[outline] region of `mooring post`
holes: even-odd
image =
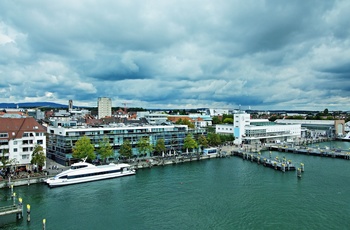
[[[31,205],[27,204],[27,222],[30,222],[30,206]]]
[[[42,221],[43,226],[43,230],[46,230],[46,219],[43,219],[43,223]]]
[[[297,176],[300,180],[301,178],[301,169],[299,167],[297,170]]]
[[[22,198],[19,198],[18,201],[18,206],[21,210],[21,212],[17,213],[17,219],[21,219],[23,215],[23,204],[22,206],[23,202],[22,204]]]
[[[13,204],[15,207],[15,201],[16,193],[14,192],[12,196],[13,200]]]

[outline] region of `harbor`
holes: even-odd
[[[331,149],[328,147],[321,147],[297,146],[298,147],[286,146],[281,145],[279,146],[270,146],[267,148],[271,151],[288,152],[286,153],[301,154],[314,156],[325,157],[337,158],[341,159],[350,160],[350,154],[349,150],[343,149]]]
[[[326,157],[341,159],[350,160],[350,152],[343,148],[331,148],[327,146],[322,146],[322,143],[333,143],[326,140],[320,139],[315,142],[307,141],[301,145],[286,145],[282,144],[278,145],[266,145],[262,146],[252,145],[246,145],[243,147],[231,145],[224,145],[217,148],[218,149],[217,153],[207,155],[192,153],[185,153],[178,155],[166,155],[162,157],[158,156],[136,159],[128,163],[135,169],[151,168],[157,166],[162,166],[186,163],[196,161],[208,160],[214,158],[226,158],[232,156],[239,157],[246,160],[283,172],[290,171],[296,171],[301,178],[301,175],[298,170],[304,171],[304,163],[299,162],[297,167],[295,164],[284,158],[280,159],[276,158],[272,158],[271,154],[265,157],[261,156],[261,153],[274,151],[292,154],[300,154],[313,156]],[[60,165],[49,159],[47,159],[47,164],[48,168],[45,173],[27,174],[7,180],[0,181],[0,188],[10,187],[11,185],[16,186],[31,185],[29,184],[43,183],[47,178],[55,175],[64,170],[66,170],[70,167]]]
[[[305,170],[301,180],[296,178],[296,170],[283,173],[250,159],[243,159],[239,156],[229,155],[200,160],[193,157],[191,161],[171,163],[170,157],[165,166],[159,165],[150,168],[140,168],[135,176],[80,184],[51,189],[41,184],[14,187],[13,190],[16,194],[16,205],[19,197],[23,198],[23,217],[17,220],[15,216],[11,216],[12,222],[5,225],[2,229],[42,229],[44,218],[48,229],[99,229],[102,225],[106,229],[113,229],[117,226],[121,226],[125,229],[225,229],[258,229],[263,227],[270,230],[283,223],[287,224],[289,229],[302,229],[306,226],[311,229],[344,229],[349,223],[348,219],[350,198],[347,194],[350,188],[346,182],[350,180],[350,170],[348,161],[316,156],[275,151],[271,151],[271,158],[282,160],[284,156],[297,167],[301,167],[299,162],[305,163]],[[13,205],[11,189],[7,187],[2,190],[0,197],[0,207]],[[27,222],[26,213],[27,203],[31,206],[31,221]],[[261,158],[269,158],[270,151],[261,151]],[[350,148],[350,143],[339,143],[343,149]],[[228,153],[231,146],[225,146],[221,148]],[[279,206],[283,202],[283,216]]]

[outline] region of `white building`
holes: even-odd
[[[18,167],[27,167],[27,169],[30,169],[30,162],[32,158],[32,154],[35,146],[38,145],[42,146],[46,156],[46,140],[45,129],[32,117],[28,117],[26,118],[0,118],[0,152],[2,158],[2,154],[8,159],[13,161],[13,166]],[[42,168],[45,169],[45,166]]]
[[[295,140],[301,136],[301,124],[279,125],[266,119],[251,119],[249,114],[242,112],[234,114],[234,125],[216,125],[216,133],[227,134],[233,133],[235,139],[234,143],[238,145],[243,143],[254,144],[268,143],[280,141],[287,142],[291,142]]]
[[[209,109],[210,115],[211,116],[216,116],[226,114],[230,114],[230,113],[229,109],[221,109],[215,108],[217,109]]]
[[[234,129],[233,125],[229,124],[219,124],[221,125],[216,125],[216,133],[220,134],[224,134],[233,135],[233,131]]]
[[[158,125],[163,124],[168,122],[168,114],[162,113],[151,113],[147,111],[143,111],[141,112],[137,112],[137,117],[138,119],[143,118],[145,118],[149,124],[156,125]]]
[[[345,132],[345,127],[346,125],[344,120],[309,120],[299,119],[277,119],[275,122],[279,124],[299,124],[303,128],[306,130],[303,137],[309,138],[324,137],[330,137],[343,136]]]
[[[112,115],[112,102],[111,98],[103,97],[99,97],[98,100],[98,117],[99,119],[107,117],[111,117]]]

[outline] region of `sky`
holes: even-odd
[[[233,108],[264,110],[282,109],[291,110],[349,110],[350,99],[350,1],[297,0],[293,1],[270,0],[185,0],[150,1],[146,0],[52,0],[0,0],[0,102],[53,102],[65,104],[71,99],[76,106],[97,106],[97,97],[111,97],[113,106],[120,106],[150,108]]]

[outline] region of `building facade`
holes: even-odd
[[[175,151],[181,151],[183,147],[184,139],[188,133],[192,133],[196,139],[197,135],[205,134],[205,129],[190,129],[185,125],[133,125],[127,126],[123,124],[112,124],[104,126],[94,127],[83,126],[73,127],[58,127],[48,126],[48,142],[47,151],[48,157],[64,165],[70,165],[74,159],[72,159],[72,150],[78,140],[85,135],[90,139],[95,148],[99,148],[99,143],[105,137],[109,138],[109,142],[113,149],[115,158],[119,158],[119,151],[122,144],[127,140],[131,143],[134,155],[138,155],[137,146],[138,141],[142,138],[148,138],[151,145],[155,145],[158,139],[164,139],[165,145],[168,151],[174,150]]]
[[[34,149],[36,145],[42,146],[45,154],[46,152],[46,130],[32,117],[26,117],[24,118],[0,118],[0,148],[1,158],[4,154],[4,156],[7,160],[12,161],[12,165],[15,167],[25,167],[30,170],[30,162],[32,158],[32,154]],[[45,166],[42,168],[45,169]]]
[[[243,143],[252,144],[257,144],[279,142],[293,142],[301,137],[301,124],[277,124],[266,119],[251,119],[249,114],[242,112],[238,113],[234,114],[234,118],[233,125],[228,124],[216,126],[216,133],[223,134],[230,134],[234,135],[235,140],[234,141],[235,144],[239,145]]]
[[[279,124],[297,124],[301,125],[302,128],[306,130],[303,134],[304,139],[305,138],[312,138],[323,137],[334,138],[338,136],[343,136],[345,133],[345,129],[346,125],[344,120],[307,120],[301,119],[303,120],[295,119],[277,119],[275,122]]]
[[[112,102],[111,98],[103,97],[99,97],[98,100],[97,105],[98,103],[98,117],[99,119],[107,117],[111,117],[112,115]]]

